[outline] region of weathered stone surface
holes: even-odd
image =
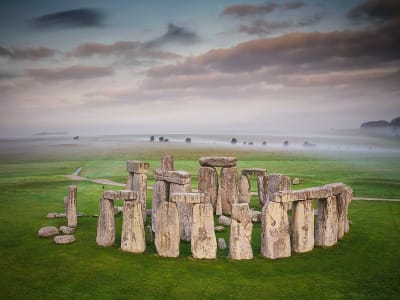
[[[348,226],[348,207],[351,200],[351,192],[350,190],[346,188],[341,193],[336,195],[337,203],[338,226],[338,240],[341,240],[346,232],[346,230]]]
[[[160,168],[164,170],[170,170],[170,171],[174,170],[174,160],[173,156],[169,155],[166,155],[161,157],[161,166]]]
[[[99,215],[97,228],[97,232],[96,243],[100,246],[108,247],[113,245],[115,241],[115,229],[114,206],[114,201],[106,198],[101,198],[99,201]]]
[[[295,185],[299,185],[300,183],[300,179],[299,178],[295,178],[292,180],[292,184]]]
[[[225,227],[221,226],[215,226],[214,230],[217,232],[220,232],[225,231]]]
[[[153,243],[153,237],[152,226],[151,225],[147,225],[145,228],[145,236],[146,244],[150,244]]]
[[[53,213],[48,213],[46,216],[46,218],[50,219],[57,218],[65,218],[66,216],[66,214],[65,213],[61,213],[51,212]]]
[[[127,200],[129,201],[124,201],[123,218],[122,230],[121,237],[121,250],[126,252],[141,253],[145,251],[145,239],[144,226],[142,212],[142,204],[133,201]]]
[[[207,203],[211,203],[215,212],[215,209],[216,211],[218,192],[218,175],[216,169],[211,167],[201,167],[199,168],[198,177],[198,188],[199,192],[204,193],[205,197],[204,202]]]
[[[229,226],[230,226],[232,221],[231,218],[227,217],[228,216],[221,215],[218,220],[218,223],[222,225]]]
[[[41,237],[48,237],[56,235],[60,232],[59,231],[55,226],[46,226],[39,229],[38,234]]]
[[[224,238],[218,238],[218,248],[222,250],[226,249],[227,247],[226,243]]]
[[[230,168],[222,167],[221,172],[219,192],[218,191],[221,201],[222,213],[230,215],[232,210],[232,205],[237,203],[238,193],[237,180],[238,182],[237,167],[228,167]]]
[[[213,208],[211,203],[195,204],[193,210],[193,218],[191,240],[191,250],[193,258],[204,259],[215,259],[216,257],[217,245],[214,227]]]
[[[130,173],[143,174],[147,174],[150,165],[149,164],[149,163],[138,161],[127,160],[127,171]]]
[[[114,215],[117,215],[121,213],[122,215],[123,211],[123,206],[115,206],[114,209]]]
[[[260,211],[251,210],[250,212],[251,214],[251,219],[253,223],[259,223],[261,222],[262,212]]]
[[[237,159],[234,157],[202,157],[198,160],[201,166],[215,167],[235,167],[237,163]]]
[[[347,197],[345,213],[346,217],[346,219],[344,231],[346,233],[348,233],[350,229],[351,222],[348,218],[348,210],[349,204],[350,204],[352,200],[353,190],[351,188],[347,187],[346,188],[346,197]]]
[[[170,183],[181,184],[190,184],[191,178],[191,174],[185,171],[178,170],[176,171],[169,171],[161,169],[154,169],[153,172],[153,176],[155,180],[161,180],[166,181]]]
[[[133,180],[133,188],[132,186],[133,191],[137,193],[137,202],[141,204],[142,212],[143,223],[147,222],[146,221],[146,208],[147,188],[147,175],[145,174],[135,174]]]
[[[191,238],[192,226],[193,204],[189,203],[177,203],[178,212],[179,218],[179,222],[180,238],[186,241],[190,241]],[[170,196],[175,193],[187,193],[191,192],[191,188],[189,184],[183,185],[172,183],[170,185]]]
[[[157,211],[157,216],[156,220],[160,223],[156,225],[155,240],[155,244],[157,252],[160,256],[167,257],[175,257],[179,256],[179,245],[180,241],[179,228],[179,224],[178,211],[176,203],[168,202],[162,202]]]
[[[291,184],[290,177],[280,174],[271,174],[266,176],[266,181],[267,185],[266,190],[266,201],[272,201],[275,192],[290,190],[291,188]],[[266,203],[262,204],[263,205]]]
[[[239,203],[250,203],[251,196],[250,193],[250,182],[247,176],[242,174],[239,178]]]
[[[132,190],[133,186],[133,183],[134,173],[128,173],[126,187],[125,186],[126,190]]]
[[[245,175],[250,176],[248,175],[262,176],[266,175],[266,169],[258,168],[246,168],[248,169],[243,169],[241,172],[242,175]]]
[[[54,237],[53,241],[57,244],[69,244],[75,242],[75,238],[74,235],[61,235]]]
[[[116,197],[122,200],[135,200],[139,199],[140,195],[137,191],[131,190],[118,190],[116,194]]]
[[[253,254],[251,246],[252,225],[249,206],[247,203],[242,203],[240,204],[233,204],[232,209],[232,219],[230,235],[229,246],[229,256],[231,259],[235,259],[239,260],[244,259],[253,259]]]
[[[68,203],[67,208],[68,206],[67,213],[67,223],[69,227],[76,227],[77,225],[77,187],[73,185],[72,185],[70,186],[69,187],[69,196]]]
[[[262,222],[261,226],[262,230],[261,239],[261,255],[265,257],[273,259],[285,257],[289,257],[291,254],[291,248],[289,230],[289,222],[286,209],[283,203],[277,203],[272,201],[268,201],[263,208],[262,213]]]
[[[333,189],[329,186],[319,186],[321,187],[316,187],[304,189],[302,190],[305,195],[307,199],[318,199],[327,198],[333,195],[332,190]]]
[[[162,202],[167,202],[169,199],[169,185],[167,182],[163,181],[156,181],[153,186],[152,197],[152,229],[154,233],[156,230],[156,226],[157,222],[156,221],[157,211]]]
[[[173,193],[172,195],[171,193],[171,197],[170,201],[172,202],[179,203],[188,203],[195,204],[204,203],[204,194],[202,193]]]
[[[70,227],[66,226],[61,226],[59,229],[59,231],[63,233],[64,234],[68,235],[74,233],[75,229],[75,228]]]
[[[266,202],[267,196],[267,187],[268,185],[267,180],[267,176],[265,175],[263,176],[258,176],[257,179],[257,183],[259,203],[260,207],[262,208]]]
[[[330,197],[319,199],[318,204],[318,219],[315,230],[315,245],[325,247],[329,247],[334,245],[337,243],[338,233],[338,226],[337,203],[335,195]]]
[[[118,192],[117,192],[113,190],[106,190],[108,191],[104,191],[103,194],[102,198],[105,199],[113,200],[118,199],[119,199],[119,195]]]
[[[347,186],[342,183],[330,183],[332,184],[328,184],[321,187],[323,188],[327,188],[331,190],[332,190],[332,195],[336,195],[342,193],[345,189],[346,187]]]
[[[292,215],[293,216],[291,224],[291,241],[292,251],[300,253],[311,251],[314,247],[314,215],[313,200],[306,200],[304,201],[299,201],[293,202]]]

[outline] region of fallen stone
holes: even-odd
[[[218,193],[221,200],[222,213],[230,215],[231,214],[232,206],[233,204],[237,203],[238,193],[238,189],[237,184],[238,180],[237,169],[236,167],[222,167],[221,170],[220,184]]]
[[[217,226],[213,229],[217,232],[220,232],[225,231],[225,227],[221,226]]]
[[[53,241],[57,244],[69,244],[75,242],[75,238],[74,235],[61,235],[54,237]]]
[[[170,170],[170,171],[174,170],[174,160],[173,156],[169,155],[166,155],[161,157],[161,166],[160,168],[164,170]]]
[[[292,182],[293,185],[299,185],[300,183],[300,179],[298,178],[294,178]]]
[[[143,174],[147,174],[150,165],[147,163],[139,161],[134,161],[128,160],[127,163],[127,171],[130,173]]]
[[[227,217],[228,216],[221,215],[218,220],[218,223],[222,225],[229,226],[231,225],[231,218]]]
[[[242,203],[240,204],[233,204],[232,209],[232,220],[230,233],[229,248],[229,257],[236,260],[249,259],[253,259],[253,252],[251,246],[252,229],[253,225],[251,221],[250,211],[248,203]]]
[[[59,234],[59,230],[54,226],[46,226],[39,229],[38,234],[41,237],[48,237],[53,236]]]
[[[48,213],[46,216],[46,218],[50,219],[57,218],[65,218],[66,216],[66,214],[64,213],[58,213],[54,212],[52,213]]]
[[[250,193],[250,182],[247,176],[242,174],[241,176],[240,174],[239,181],[239,203],[250,203],[251,196]]]
[[[83,212],[77,212],[77,217],[87,217],[87,214]]]
[[[162,180],[170,183],[181,184],[190,184],[191,178],[191,174],[185,171],[177,170],[179,171],[169,171],[161,169],[154,169],[153,172],[153,176],[155,180]]]
[[[214,224],[213,209],[211,203],[195,204],[193,210],[193,219],[191,237],[191,250],[193,258],[204,259],[215,259],[216,257],[217,245],[214,228]]]
[[[226,249],[227,247],[226,243],[224,238],[218,238],[218,248],[222,250]]]
[[[178,211],[176,203],[168,202],[162,202],[157,211],[157,222],[155,236],[155,244],[157,252],[160,256],[167,257],[175,257],[179,256],[179,245],[180,241],[179,226],[179,222]]]
[[[243,169],[241,172],[242,175],[246,175],[248,176],[252,175],[257,176],[262,176],[266,175],[266,169],[258,168],[246,168],[248,169]]]
[[[235,167],[237,163],[237,159],[234,157],[202,157],[198,160],[201,166],[215,167]]]
[[[204,194],[200,193],[172,193],[171,196],[170,200],[171,202],[180,203],[190,203],[195,204],[204,203]]]
[[[212,167],[201,167],[199,168],[198,177],[198,189],[200,193],[204,193],[204,202],[207,203],[211,203],[215,212],[215,209],[216,211],[218,192],[218,175],[216,169]]]
[[[75,229],[75,228],[70,227],[66,226],[61,226],[59,229],[59,231],[63,233],[64,234],[68,235],[74,233]]]
[[[259,223],[261,222],[262,212],[260,211],[251,210],[250,212],[251,214],[251,221],[254,223]]]

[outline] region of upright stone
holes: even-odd
[[[148,224],[145,228],[145,236],[146,244],[151,244],[153,241],[153,234],[152,227],[149,225]]]
[[[348,233],[350,229],[349,223],[350,223],[348,219],[348,208],[352,200],[353,190],[351,188],[347,187],[346,186],[346,191],[347,191],[346,195],[347,201],[346,200],[345,217],[346,215],[345,230],[344,228],[345,233]]]
[[[184,203],[180,202],[176,204],[177,206],[179,219],[179,223],[180,239],[187,241],[190,241],[191,237],[192,228],[193,212],[193,203]],[[191,192],[191,188],[190,184],[180,185],[181,184],[170,183],[170,198],[173,193],[180,193]]]
[[[258,192],[259,204],[261,208],[263,207],[266,202],[267,194],[267,176],[265,175],[261,176],[257,176],[257,182]]]
[[[114,207],[114,199],[109,199],[102,197],[99,202],[99,215],[98,219],[97,232],[96,243],[100,246],[109,247],[113,245],[115,241],[115,230]]]
[[[233,204],[237,203],[237,198],[238,192],[237,183],[238,179],[237,172],[237,167],[221,167],[220,187],[219,191],[221,199],[222,213],[225,214],[231,214]]]
[[[218,192],[218,175],[216,169],[212,167],[201,167],[199,168],[198,179],[198,191],[205,194],[205,203],[211,203],[215,212],[215,209],[216,211]]]
[[[173,156],[167,155],[161,157],[161,166],[160,168],[164,170],[174,170],[174,160]]]
[[[138,196],[138,200],[137,198],[138,203],[141,203],[143,223],[147,222],[146,221],[146,208],[147,188],[147,175],[145,174],[141,174],[135,173],[133,180],[132,190],[137,192]]]
[[[271,201],[274,193],[277,192],[281,191],[290,190],[291,188],[291,184],[290,177],[280,174],[271,174],[266,176],[266,197],[262,200],[267,201]],[[265,202],[264,203],[260,203],[263,207],[265,204]]]
[[[156,223],[157,225],[156,219],[157,211],[162,202],[167,202],[169,198],[169,185],[167,182],[163,181],[156,181],[153,186],[152,197],[152,216],[151,214],[152,222],[152,229],[154,233],[156,230]]]
[[[293,217],[291,225],[291,235],[292,249],[294,252],[301,253],[311,251],[314,247],[314,215],[313,200],[307,200],[303,201],[297,201],[293,203],[292,213]]]
[[[191,239],[191,248],[193,258],[206,259],[215,259],[216,257],[217,246],[215,233],[214,228],[213,208],[211,203],[205,203],[203,204],[198,204],[194,205],[193,210],[193,219]]]
[[[142,204],[135,201],[126,200],[124,201],[123,216],[123,220],[121,238],[121,249],[124,251],[136,253],[143,253],[146,247],[145,244],[145,236],[143,220],[142,211]]]
[[[68,227],[76,227],[77,225],[77,188],[75,185],[71,185],[70,187],[69,185],[69,196],[68,203],[67,208],[68,206],[67,213],[67,221]]]
[[[178,212],[176,204],[171,202],[162,202],[157,212],[157,216],[156,220],[160,223],[156,226],[155,239],[155,244],[157,252],[160,256],[167,257],[175,257],[179,256],[179,245],[180,241],[179,230],[179,223]]]
[[[315,245],[325,247],[329,247],[334,245],[337,243],[338,233],[338,220],[336,200],[336,196],[331,196],[331,197],[319,199],[318,204],[318,220],[316,225],[315,236]]]
[[[269,201],[263,206],[261,225],[262,229],[261,240],[261,255],[265,257],[273,259],[287,257],[291,256],[291,248],[289,230],[289,223],[286,209],[284,203],[280,203]]]
[[[336,195],[337,203],[338,226],[338,240],[341,240],[346,232],[346,228],[348,223],[347,217],[348,219],[348,210],[349,202],[351,198],[350,191],[347,187],[341,193]]]
[[[250,203],[251,196],[250,193],[250,182],[247,176],[248,175],[240,175],[239,182],[239,203]]]
[[[128,173],[127,181],[126,186],[126,190],[133,190],[133,185],[134,173]]]
[[[250,211],[248,203],[242,203],[240,204],[233,204],[232,209],[232,218],[230,234],[229,247],[229,256],[231,259],[235,259],[239,260],[244,259],[253,259],[253,254],[251,246],[252,226]]]

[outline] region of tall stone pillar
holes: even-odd
[[[75,185],[71,185],[70,187],[69,185],[69,197],[67,207],[67,221],[68,227],[76,227],[77,225],[77,188]]]
[[[114,200],[115,196],[113,191],[105,191],[103,195],[99,202],[99,215],[97,228],[97,232],[96,243],[100,246],[109,247],[113,245],[115,241],[115,230],[114,207]]]
[[[204,193],[205,195],[205,203],[211,203],[212,206],[215,212],[215,209],[216,211],[218,192],[218,175],[216,169],[212,167],[210,167],[204,166],[206,167],[201,167],[199,168],[198,179],[198,189],[200,193]]]
[[[230,215],[232,211],[232,206],[237,203],[238,192],[237,181],[238,181],[237,168],[235,167],[221,167],[220,187],[219,192],[220,194],[222,210],[222,214],[226,215],[226,214]]]
[[[142,204],[142,211],[143,223],[147,222],[146,221],[146,210],[147,188],[147,175],[149,167],[149,163],[139,161],[135,161],[127,160],[127,170],[129,174],[127,181],[127,190],[132,190],[138,193],[138,197],[137,201]]]
[[[250,182],[247,176],[242,174],[239,178],[239,203],[247,203],[249,204],[251,199],[250,190],[251,190],[250,183]]]
[[[325,247],[329,247],[334,245],[337,243],[338,233],[338,220],[336,198],[335,196],[329,196],[331,197],[319,199],[318,204],[318,220],[316,225],[315,234],[315,245]]]
[[[229,251],[229,257],[236,260],[249,259],[253,259],[253,254],[251,246],[252,227],[251,216],[249,206],[247,203],[243,203],[239,204],[233,204],[232,209],[232,213],[231,218],[232,218],[230,234]]]
[[[192,227],[193,205],[192,203],[178,202],[175,204],[177,205],[179,220],[180,239],[187,241],[190,241],[191,237]],[[170,198],[175,193],[191,193],[191,188],[190,184],[184,184],[170,183]]]
[[[170,202],[163,202],[157,211],[157,215],[156,222],[159,222],[156,227],[155,238],[155,245],[157,252],[160,256],[167,257],[175,257],[179,256],[179,246],[180,242],[179,229],[179,221],[178,212],[177,208],[176,203]]]
[[[297,201],[293,202],[293,206],[292,211],[293,217],[291,225],[291,240],[292,250],[297,253],[301,253],[311,251],[314,247],[314,215],[313,200],[305,200],[303,201]]]

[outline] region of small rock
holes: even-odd
[[[260,211],[255,211],[251,210],[251,221],[254,223],[259,223],[261,222],[261,218],[262,214]]]
[[[225,230],[225,227],[221,226],[217,226],[213,229],[217,232],[220,232]]]
[[[51,212],[52,213],[48,213],[46,217],[47,218],[51,219],[56,218],[65,218],[66,216],[66,214],[65,213],[61,213]]]
[[[61,226],[59,229],[59,231],[63,233],[64,234],[68,234],[66,235],[74,233],[75,229],[75,228],[70,227],[66,226]]]
[[[123,212],[123,207],[121,206],[115,206],[114,209],[114,215],[117,215]]]
[[[48,237],[53,236],[58,234],[59,232],[57,228],[53,226],[45,226],[47,227],[43,227],[38,231],[38,235],[41,237]]]
[[[77,217],[85,217],[88,215],[86,213],[82,212],[77,212]]]
[[[299,185],[300,183],[300,179],[298,178],[294,178],[292,182],[293,185]]]
[[[227,226],[230,226],[231,224],[231,218],[227,217],[228,216],[221,215],[218,220],[219,224]]]
[[[224,238],[218,238],[218,245],[219,249],[223,250],[227,248],[227,246]]]
[[[318,210],[316,207],[314,210],[314,216],[318,216]]]
[[[57,244],[69,244],[75,242],[75,237],[72,235],[59,235],[54,238],[54,242]]]
[[[147,225],[145,228],[145,238],[146,244],[152,244],[153,242],[153,236],[152,227],[151,225]]]
[[[146,216],[151,216],[152,214],[152,209],[150,208],[151,209],[146,209]]]

